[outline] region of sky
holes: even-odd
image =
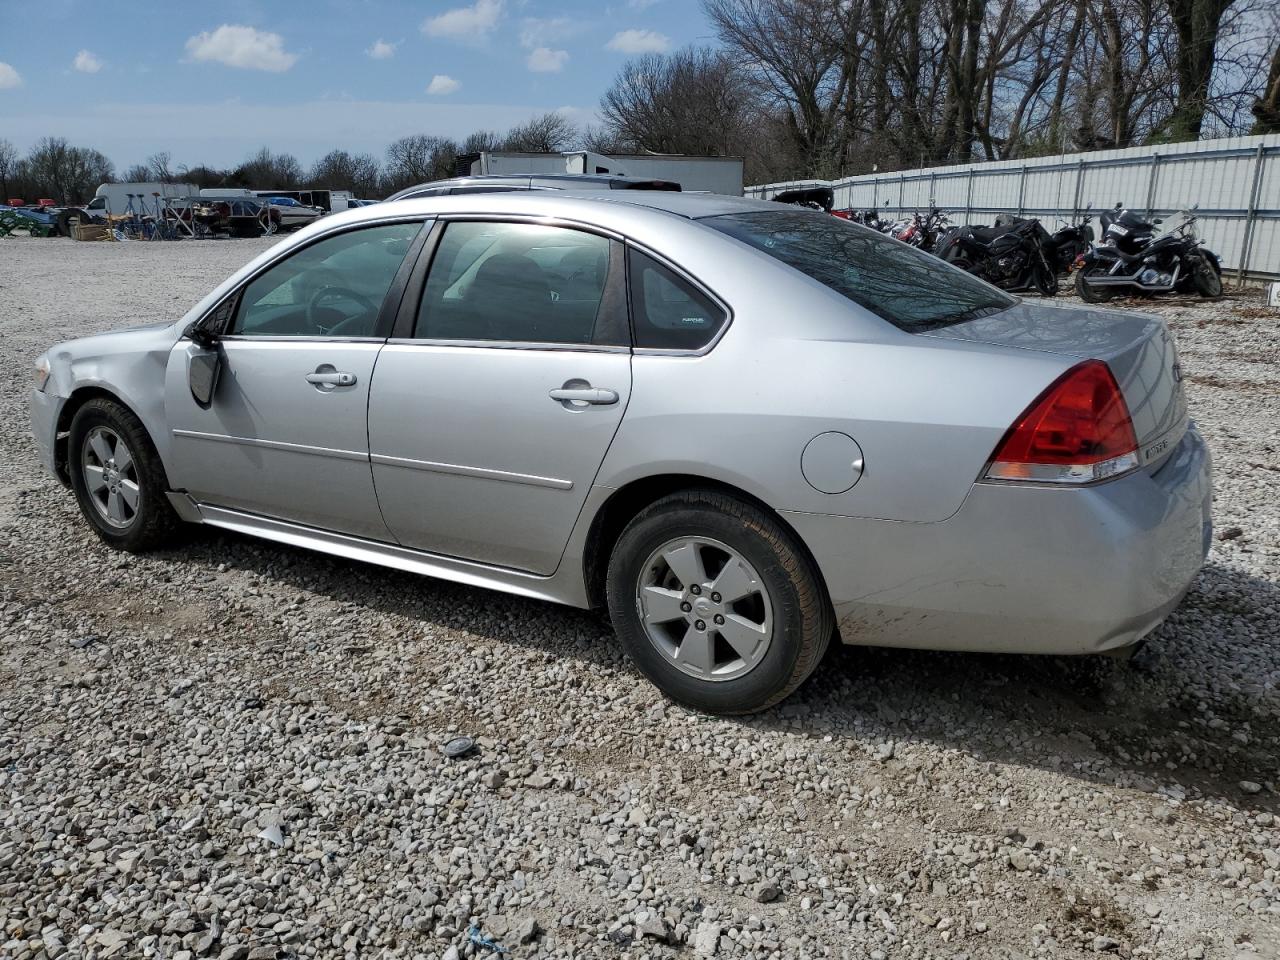
[[[403,135],[425,133],[461,138],[480,127],[501,132],[543,111],[562,110],[577,123],[596,122],[600,97],[628,56],[714,41],[697,0],[222,0],[212,3],[155,0],[0,0],[0,135],[25,152],[39,137],[58,136],[105,152],[120,171],[158,151],[169,151],[173,164],[233,166],[264,145],[309,164],[333,147],[382,156],[387,143]]]

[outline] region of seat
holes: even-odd
[[[510,341],[525,341],[537,339],[536,326],[548,313],[552,300],[550,287],[540,266],[526,255],[500,253],[489,258],[480,267],[470,286],[466,300],[466,310],[474,338]]]

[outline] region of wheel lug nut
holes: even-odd
[[[706,630],[706,623],[702,620],[697,620],[695,623],[695,628],[700,631]]]
[[[711,600],[716,603],[721,603],[721,595],[717,592],[713,592],[711,595]]]
[[[697,584],[693,584],[690,588],[690,592],[695,595],[700,595],[702,591],[701,587]]]
[[[681,603],[680,607],[683,612],[687,613],[691,611],[692,607],[690,603],[686,601]]]
[[[715,625],[723,625],[725,621],[724,615],[717,614],[714,618]]]

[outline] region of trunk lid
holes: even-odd
[[[1176,345],[1162,317],[1150,314],[1021,303],[1005,311],[922,334],[1045,352],[1073,360],[1100,359],[1107,363],[1125,396],[1144,465],[1159,461],[1176,447],[1187,425],[1187,409]]]

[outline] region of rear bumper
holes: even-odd
[[[1014,653],[1079,654],[1100,652],[1133,644],[1156,627],[1180,601],[1203,563],[1211,541],[1211,457],[1193,424],[1175,450],[1153,471],[1144,469],[1113,481],[1081,489],[1050,489],[1028,485],[978,483],[955,516],[938,523],[889,522],[796,513],[784,514],[811,549],[826,580],[844,641],[857,644]]]

